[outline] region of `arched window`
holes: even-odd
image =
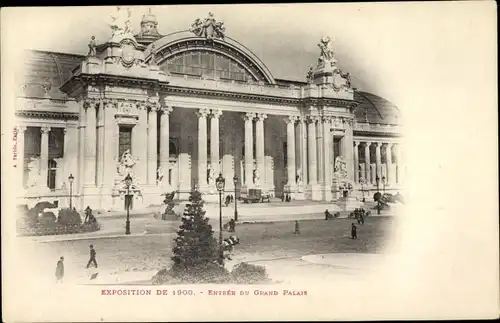
[[[246,70],[246,69],[237,62],[226,56],[208,51],[199,52],[197,51],[189,51],[174,56],[167,59],[166,63],[161,67],[165,70],[172,74],[188,75],[213,79],[232,80],[244,82],[249,80],[256,81]]]
[[[57,170],[58,166],[56,161],[52,159],[51,158],[48,162],[48,170],[47,183],[47,187],[52,190],[55,190],[56,186],[56,180]]]

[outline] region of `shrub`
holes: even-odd
[[[209,223],[209,219],[205,217],[205,212],[203,208],[204,203],[201,197],[201,193],[197,191],[192,191],[190,198],[190,204],[188,204],[182,218],[182,222],[177,233],[177,237],[174,240],[173,255],[172,259],[174,263],[173,268],[174,272],[178,269],[182,272],[193,269],[194,271],[207,263],[213,263],[220,260],[219,245],[214,237],[212,228]]]
[[[231,273],[232,280],[236,283],[247,284],[256,284],[265,283],[270,281],[266,271],[266,268],[262,266],[254,265],[243,262],[235,266]]]
[[[376,202],[381,199],[382,195],[380,192],[376,192],[373,197],[374,201]]]
[[[52,212],[44,212],[38,219],[38,223],[43,226],[55,226],[56,222],[56,217],[54,213]]]
[[[18,217],[19,223],[21,227],[32,227],[36,225],[38,221],[38,214],[36,210],[37,209],[29,209],[27,205],[18,205],[17,207]]]
[[[80,225],[82,222],[81,218],[79,214],[76,210],[75,210],[67,208],[59,210],[59,213],[57,222],[61,225]]]

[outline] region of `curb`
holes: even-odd
[[[90,236],[68,237],[62,237],[54,239],[32,239],[31,241],[35,242],[44,243],[55,242],[68,241],[89,240],[107,239],[114,238],[118,238],[123,237],[121,238],[134,237],[144,236],[148,234],[142,233],[137,233],[135,234],[126,235],[124,234],[114,234],[98,236]]]

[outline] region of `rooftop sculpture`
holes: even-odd
[[[199,37],[203,37],[211,40],[214,39],[219,39],[224,40],[225,34],[224,36],[225,31],[224,22],[217,22],[214,17],[212,13],[210,12],[207,18],[206,17],[202,23],[201,18],[197,18],[191,26],[190,31]]]

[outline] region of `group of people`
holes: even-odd
[[[370,211],[366,211],[362,208],[357,208],[351,213],[351,217],[356,219],[359,225],[360,224],[364,224],[365,218],[367,216],[370,214]]]
[[[340,214],[340,212],[336,212],[335,214],[331,214],[328,210],[327,208],[325,211],[325,220],[331,220],[335,218],[339,218],[338,217]]]
[[[56,278],[56,283],[62,283],[63,281],[64,276],[65,272],[64,263],[64,258],[65,257],[61,256],[56,265],[56,270],[55,274]],[[94,265],[96,269],[98,266],[96,259],[96,252],[93,245],[89,245],[90,252],[89,250],[90,254],[89,260],[86,266],[87,270],[91,265]],[[91,278],[91,279],[95,278],[98,274],[93,274]]]

